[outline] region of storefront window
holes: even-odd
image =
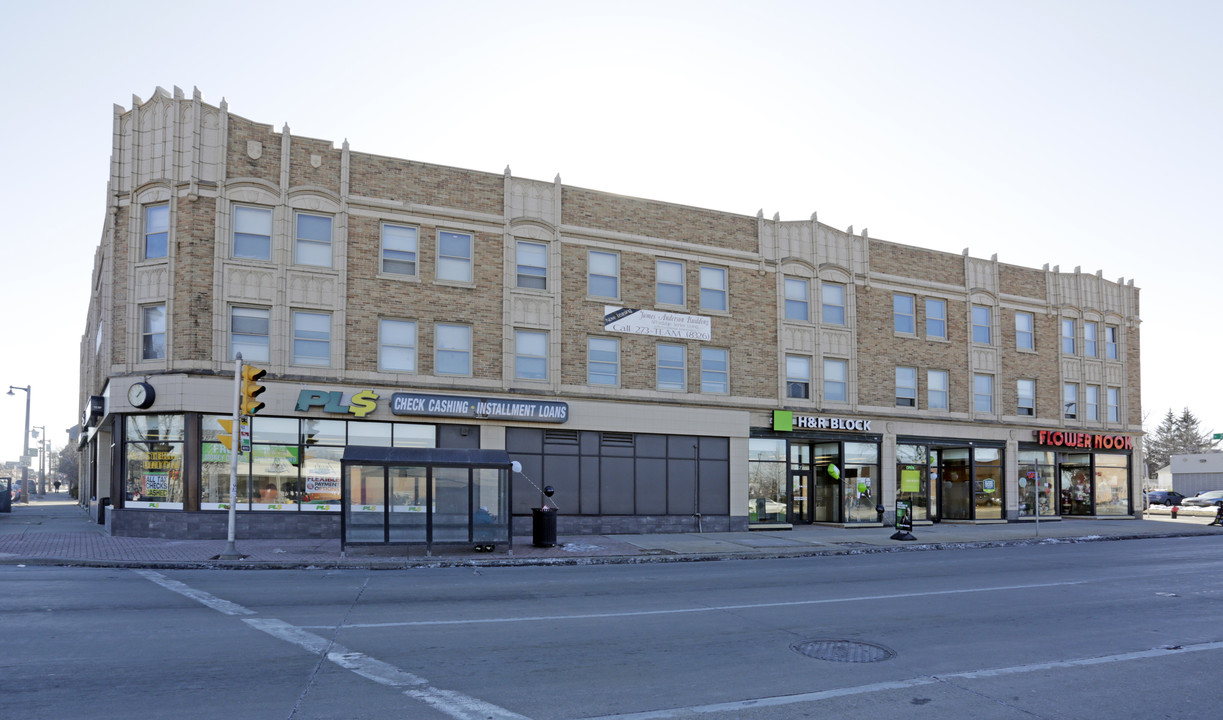
[[[897,463],[896,482],[896,498],[910,501],[913,520],[930,520],[929,506],[930,472],[929,449],[923,445],[908,445],[898,444],[896,450]]]
[[[1024,451],[1019,453],[1018,504],[1018,517],[1036,517],[1035,508],[1039,507],[1040,516],[1057,516],[1057,507],[1054,501],[1055,493],[1055,454],[1051,452]]]
[[[1096,515],[1127,515],[1129,511],[1128,456],[1124,455],[1097,453],[1095,457],[1096,476]]]
[[[380,422],[355,422],[349,423],[348,432],[348,444],[353,445],[388,447],[392,446],[392,424]]]
[[[340,446],[305,446],[303,450],[302,473],[303,483],[302,510],[339,510],[341,501],[340,472],[344,448]],[[354,494],[354,504],[360,502]]]
[[[845,442],[844,447],[843,490],[842,497],[845,503],[842,514],[844,522],[873,522],[879,518],[875,507],[880,501],[880,490],[877,484],[878,478],[878,445],[873,443]]]
[[[226,416],[204,416],[202,420],[201,445],[201,498],[200,509],[205,510],[228,510],[230,501],[230,450],[217,441],[217,436],[223,432],[217,420],[226,418]],[[237,493],[239,501],[236,509],[245,510],[249,508],[248,500],[250,496],[249,479],[250,453],[243,453],[239,455],[237,466]]]
[[[786,520],[786,498],[787,486],[786,441],[779,439],[751,439],[749,443],[749,498],[748,517],[750,523],[782,522]]]
[[[1002,465],[1001,450],[993,448],[975,448],[974,453],[974,481],[973,485],[975,512],[975,519],[1001,519],[1003,515],[1003,501]]]
[[[182,474],[184,430],[184,419],[182,415],[142,415],[126,417],[125,465],[126,469],[124,508],[183,509],[183,485]]]

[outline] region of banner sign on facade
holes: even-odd
[[[648,335],[678,339],[712,341],[712,327],[711,318],[707,317],[642,309],[637,309],[613,306],[605,306],[605,330],[613,332]]]
[[[390,411],[396,416],[415,415],[495,420],[510,420],[561,423],[568,421],[568,404],[563,402],[524,400],[509,400],[408,393],[393,393]]]

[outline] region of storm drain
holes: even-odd
[[[895,656],[895,651],[877,644],[844,640],[814,639],[796,643],[790,646],[794,651],[809,657],[827,661],[853,663],[867,663],[888,660]]]

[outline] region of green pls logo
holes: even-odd
[[[793,430],[793,411],[775,411],[773,413],[773,431],[779,431],[788,432]]]

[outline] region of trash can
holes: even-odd
[[[555,547],[557,539],[557,512],[549,507],[532,508],[533,532],[533,546],[538,547]]]
[[[111,505],[111,498],[102,498],[99,502],[97,524],[105,524],[106,508]]]

